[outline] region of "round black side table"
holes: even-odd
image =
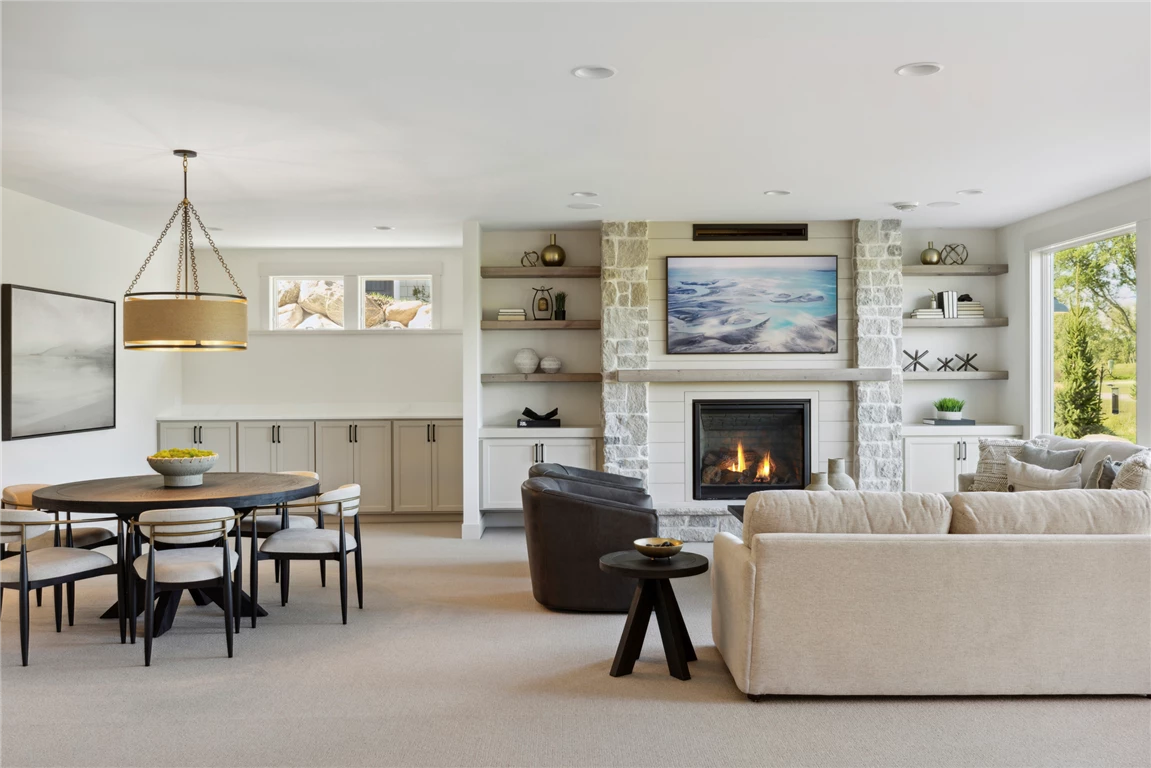
[[[687,662],[697,660],[687,629],[670,583],[670,579],[694,576],[706,572],[709,566],[707,558],[699,554],[682,552],[669,558],[651,559],[635,551],[622,551],[604,555],[600,560],[601,571],[639,580],[610,672],[611,676],[618,677],[630,674],[641,651],[651,614],[654,608],[671,676],[683,680],[691,679]]]

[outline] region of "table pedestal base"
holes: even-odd
[[[668,664],[670,675],[682,680],[690,680],[690,675],[687,662],[697,660],[690,638],[671,585],[667,579],[640,579],[634,594],[624,629],[610,673],[614,678],[630,674],[641,651],[652,611],[655,612]]]
[[[156,598],[154,618],[154,637],[160,636],[171,628],[183,594],[183,590],[159,592]],[[224,603],[222,588],[188,589],[196,605],[203,606],[214,603],[223,609]],[[242,616],[251,616],[252,602],[250,596],[245,592],[241,592],[241,597],[237,612]],[[145,610],[145,585],[140,583],[137,595],[138,616],[142,616]],[[99,618],[106,619],[118,619],[118,605],[114,604]],[[268,615],[267,611],[256,604],[257,617],[263,617]]]

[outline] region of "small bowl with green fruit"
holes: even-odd
[[[162,450],[146,459],[153,470],[163,476],[165,487],[193,487],[202,485],[204,473],[212,469],[219,457],[215,452],[186,448]]]

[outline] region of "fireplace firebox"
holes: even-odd
[[[810,483],[811,429],[810,400],[697,400],[693,402],[694,420],[694,445],[693,466],[694,498],[698,500],[745,499],[750,493],[768,490],[801,489]]]

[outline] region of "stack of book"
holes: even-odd
[[[962,319],[967,318],[984,318],[984,310],[983,306],[980,302],[970,301],[958,302],[958,318]]]
[[[952,319],[958,317],[958,292],[951,290],[939,292],[937,296],[939,306],[941,309],[944,318]]]
[[[527,321],[526,310],[519,308],[510,308],[508,309],[499,309],[497,317],[498,321]]]
[[[942,319],[944,316],[942,309],[934,308],[920,308],[912,311],[911,318],[916,319]]]

